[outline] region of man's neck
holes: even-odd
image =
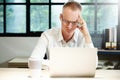
[[[66,42],[70,41],[72,38],[74,34],[66,34],[63,32],[62,31],[63,38]]]

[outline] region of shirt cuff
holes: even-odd
[[[86,43],[85,44],[85,48],[94,48],[93,43],[88,43],[90,44]]]

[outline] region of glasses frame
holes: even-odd
[[[66,25],[69,25],[71,22],[72,26],[77,26],[78,25],[78,21],[76,20],[77,21],[72,21],[66,20],[62,18],[62,22]]]

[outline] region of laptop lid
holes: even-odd
[[[96,66],[96,62],[97,48],[78,48],[62,47],[57,47],[55,48],[51,48],[50,51],[50,76],[55,77],[61,77],[59,76],[65,77],[69,76],[70,77],[93,77],[95,76]]]

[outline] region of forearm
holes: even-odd
[[[85,47],[94,48],[94,46],[90,35],[86,36],[88,35],[85,36],[84,34],[84,41]]]
[[[92,43],[92,42],[90,34],[86,34],[88,35],[84,35],[85,39],[85,43],[88,44]]]

